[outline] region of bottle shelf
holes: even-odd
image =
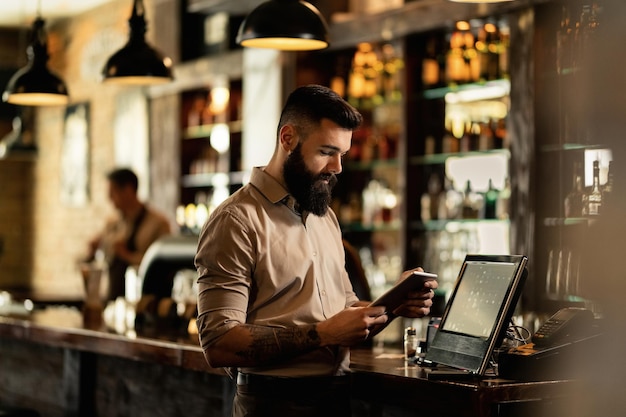
[[[606,145],[598,144],[592,144],[570,143],[563,143],[561,144],[550,144],[541,146],[540,149],[543,152],[553,152],[570,151],[585,150],[602,149],[606,149],[607,147]]]
[[[548,71],[544,71],[539,75],[544,81],[557,82],[560,80],[566,80],[582,72],[584,68],[578,67],[568,67],[561,69],[560,73],[554,68]]]
[[[386,222],[381,223],[366,224],[355,222],[341,225],[342,232],[398,232],[401,228],[401,222],[398,220],[394,221]]]
[[[248,182],[250,173],[246,171],[235,171],[227,173],[212,173],[192,174],[186,175],[182,177],[182,183],[183,187],[192,188],[227,186],[235,184],[244,184]]]
[[[510,224],[509,219],[443,219],[441,220],[431,220],[423,222],[416,222],[412,223],[412,228],[417,230],[434,231],[448,231],[453,232],[457,230],[465,230],[475,228],[480,225],[489,224],[501,224],[507,226]]]
[[[461,93],[455,96],[457,103],[468,102],[484,99],[492,99],[506,97],[510,91],[510,80],[506,79],[495,80],[463,84],[453,85],[425,90],[423,93],[423,97],[430,100],[435,99],[440,99],[445,98],[447,93]]]
[[[561,226],[586,225],[590,225],[594,223],[598,218],[584,217],[570,217],[566,218],[554,217],[548,217],[543,220],[543,224],[548,227]]]
[[[348,170],[355,171],[368,171],[381,168],[386,168],[393,169],[398,168],[398,159],[387,159],[385,160],[373,160],[365,162],[363,161],[346,161],[344,164],[344,168]]]
[[[510,156],[510,151],[507,149],[489,149],[491,150],[462,152],[446,153],[435,154],[419,156],[416,156],[409,158],[409,165],[436,165],[445,163],[448,158],[453,157],[469,157],[486,155],[499,154],[506,155],[508,159]]]
[[[209,137],[213,128],[217,123],[207,124],[195,126],[188,127],[184,130],[182,138],[186,140],[191,139],[203,139]],[[242,126],[243,124],[241,120],[226,122],[228,126],[231,133],[238,133],[242,132]]]

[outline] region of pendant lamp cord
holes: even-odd
[[[133,15],[140,16],[144,16],[145,14],[145,8],[142,0],[134,0]]]
[[[145,34],[147,30],[147,24],[145,20],[145,10],[144,5],[142,0],[134,0],[133,4],[133,8],[131,16],[129,20],[130,34],[131,41],[143,42],[145,38]]]

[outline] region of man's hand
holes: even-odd
[[[433,303],[434,291],[438,286],[437,280],[430,280],[425,283],[424,287],[422,290],[410,292],[407,297],[405,302],[392,313],[395,315],[411,318],[418,318],[426,316],[430,313],[430,309]],[[401,279],[405,279],[415,271],[419,271],[423,272],[423,268],[417,268],[412,270],[406,271],[402,274]]]
[[[322,345],[335,345],[350,346],[361,342],[369,336],[371,327],[383,324],[387,322],[387,318],[384,307],[378,306],[376,307],[350,307],[338,313],[327,320],[317,324],[317,331],[320,337]]]
[[[231,329],[205,350],[205,355],[208,362],[212,367],[255,366],[265,365],[279,361],[284,361],[290,358],[319,348],[326,345],[336,345],[349,346],[363,341],[370,333],[370,327],[384,324],[387,320],[383,307],[349,307],[326,320],[316,324],[311,324],[289,327],[275,327],[241,324]]]

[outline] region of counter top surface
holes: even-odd
[[[188,369],[220,374],[226,374],[223,370],[209,367],[205,360],[196,335],[186,334],[182,332],[148,330],[140,333],[133,330],[127,330],[123,333],[117,333],[110,330],[103,324],[86,327],[83,323],[82,314],[77,309],[64,307],[51,307],[40,310],[36,310],[26,316],[0,316],[0,337],[8,337],[40,343],[55,347],[69,348],[137,360],[153,361],[168,365],[179,366]]]
[[[220,369],[210,368],[206,363],[196,335],[183,332],[149,330],[141,331],[127,330],[123,333],[117,333],[108,329],[104,324],[88,327],[84,326],[82,314],[76,308],[58,307],[52,307],[40,310],[35,310],[31,314],[22,316],[0,316],[0,335],[60,347],[65,347],[140,360],[159,360],[168,364],[215,373],[225,373]],[[392,378],[400,378],[404,380],[415,380],[426,379],[424,367],[405,363],[400,352],[393,350],[386,350],[367,348],[352,349],[351,356],[352,369],[358,373],[380,374]],[[485,378],[477,380],[446,381],[451,384],[473,388],[517,385],[522,386],[528,383],[495,378]],[[553,384],[564,381],[545,381],[540,384]],[[532,385],[539,384],[533,381]]]
[[[461,380],[430,380],[425,377],[425,368],[405,363],[401,354],[397,351],[366,348],[352,349],[351,358],[353,396],[370,402],[373,397],[380,401],[413,409],[420,400],[420,409],[441,412],[446,410],[460,416],[491,415],[491,407],[502,402],[544,398],[562,398],[569,395],[577,387],[575,381],[557,381],[523,382],[492,378]],[[123,334],[114,333],[103,326],[88,328],[84,326],[81,313],[77,309],[56,307],[34,312],[27,316],[14,317],[0,315],[0,339],[7,338],[43,344],[48,346],[76,350],[146,362],[175,366],[190,370],[226,376],[225,370],[208,367],[196,335],[167,332],[146,332],[139,334],[133,331],[127,331]]]

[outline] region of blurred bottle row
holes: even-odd
[[[474,191],[471,180],[467,180],[463,191],[457,190],[452,180],[445,176],[443,184],[438,174],[432,173],[429,179],[427,190],[421,197],[420,201],[422,221],[465,219],[509,219],[509,202],[511,193],[509,179],[507,178],[502,189],[495,188],[490,178],[488,188],[485,192]]]
[[[444,35],[434,34],[427,40],[425,57],[422,62],[422,82],[425,88],[432,88],[494,80],[508,77],[508,64],[509,32],[508,25],[502,21],[477,19],[470,21],[457,21],[454,30]]]
[[[485,151],[495,149],[507,149],[509,146],[507,137],[506,121],[504,117],[497,120],[491,119],[483,121],[464,121],[459,125],[450,120],[444,134],[441,138],[437,139],[432,135],[426,136],[425,145],[425,155],[431,155],[439,153],[452,153],[476,151]]]
[[[353,192],[350,194],[347,202],[341,203],[338,209],[338,216],[342,224],[360,224],[366,227],[385,224],[396,223],[399,221],[399,197],[396,191],[392,190],[386,181],[375,178],[370,180],[361,193]]]
[[[195,202],[184,205],[179,205],[176,209],[176,222],[182,234],[198,234],[206,221],[215,208],[231,195],[228,186],[215,186],[210,193],[204,192],[200,192],[196,193]]]
[[[609,160],[606,181],[601,182],[600,175],[601,168],[599,160],[594,160],[592,167],[592,181],[591,186],[585,186],[583,163],[575,163],[573,173],[572,186],[571,190],[564,199],[564,214],[566,218],[587,217],[592,217],[600,215],[610,205],[613,194],[614,171],[612,167],[613,162]]]
[[[556,70],[558,74],[564,74],[574,71],[579,68],[584,57],[590,47],[590,44],[599,25],[599,16],[601,12],[601,7],[595,2],[590,4],[578,5],[567,4],[563,6],[560,26],[556,34]]]

